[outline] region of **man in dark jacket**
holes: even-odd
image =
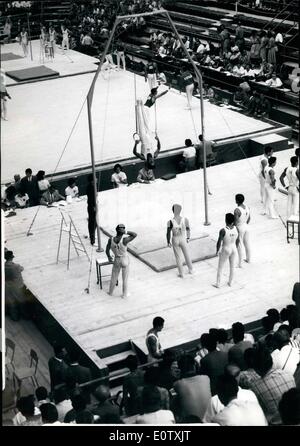
[[[25,177],[22,178],[20,184],[20,190],[24,195],[26,192],[29,198],[29,206],[35,206],[39,204],[39,190],[37,181],[35,176],[32,175],[32,170],[28,167],[25,171]]]
[[[64,360],[66,356],[66,349],[59,345],[54,345],[54,356],[49,359],[48,364],[50,377],[50,381],[51,391],[55,390],[55,387],[65,382],[66,374],[68,367]]]
[[[200,366],[200,374],[209,376],[210,380],[211,387],[211,391],[212,395],[216,395],[216,384],[219,376],[223,375],[225,366],[228,364],[228,357],[227,353],[220,351],[216,350],[217,344],[217,340],[215,336],[209,333],[205,341],[205,345],[202,346],[207,349],[208,353],[205,357],[201,359]]]

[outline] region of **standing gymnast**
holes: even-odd
[[[28,51],[28,34],[25,28],[26,27],[23,27],[21,32],[20,33],[20,43],[22,47],[24,53],[24,57],[27,57]]]

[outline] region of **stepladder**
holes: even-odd
[[[67,266],[68,270],[70,266],[71,246],[71,242],[78,257],[80,256],[80,253],[84,253],[87,257],[87,258],[90,263],[90,259],[86,249],[83,243],[73,220],[70,214],[66,214],[63,210],[59,210],[61,217],[59,240],[57,254],[57,259],[56,263],[60,263],[60,254],[62,242],[63,233],[68,233],[68,243]]]

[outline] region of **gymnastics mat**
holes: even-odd
[[[17,55],[12,53],[2,53],[1,56],[1,60],[2,62],[5,61],[20,59],[22,59],[22,56]]]
[[[177,267],[173,250],[173,248],[166,247],[166,246],[160,249],[142,254],[139,255],[138,258],[145,263],[155,271],[160,272],[175,268]],[[193,263],[196,262],[212,258],[216,256],[216,241],[211,239],[208,235],[204,237],[191,240],[188,244],[189,253]]]
[[[6,72],[6,75],[15,80],[18,82],[22,82],[30,80],[34,80],[38,79],[49,78],[57,77],[59,76],[59,72],[53,70],[43,65],[35,67],[33,67],[19,70],[9,71]]]

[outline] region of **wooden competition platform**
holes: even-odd
[[[59,72],[61,77],[41,82],[21,83],[12,86],[8,78],[8,91],[13,99],[8,102],[8,121],[2,121],[1,136],[2,158],[1,173],[2,183],[11,181],[16,173],[23,174],[25,168],[30,166],[34,173],[43,168],[47,174],[76,171],[90,168],[90,153],[86,99],[94,74],[89,72],[96,67],[94,58],[70,50],[69,54],[74,63],[69,62],[68,57],[58,53],[53,62],[45,62],[45,66]],[[134,75],[130,72],[112,71],[107,81],[100,75],[96,83],[92,111],[96,165],[129,160],[132,164],[133,134],[135,127],[134,100]],[[245,152],[244,144],[251,138],[272,133],[290,132],[290,128],[278,125],[271,121],[266,122],[246,116],[230,108],[216,106],[205,100],[204,110],[205,116],[206,138],[216,141],[216,146],[224,149],[220,162],[228,161],[226,144],[232,148],[238,139]],[[171,88],[168,94],[159,99],[157,105],[158,132],[162,146],[162,152],[169,153],[180,152],[186,138],[196,139],[200,131],[200,114],[199,99],[193,97],[193,107],[192,114],[186,109],[186,96]],[[37,47],[34,52],[34,63],[29,58],[3,62],[4,70],[17,70],[41,64],[36,57]],[[149,88],[143,77],[136,75],[137,97],[146,98],[149,92]],[[239,156],[230,159],[238,159],[241,155],[240,146],[235,148]],[[9,51],[21,51],[13,48]],[[84,70],[85,74],[78,75]]]
[[[236,270],[234,285],[230,288],[225,284],[227,276],[222,278],[223,286],[218,290],[211,285],[215,282],[218,258],[214,258],[195,263],[195,275],[179,279],[175,269],[157,273],[131,254],[130,287],[131,296],[125,300],[120,297],[121,291],[118,286],[113,297],[107,295],[109,277],[104,278],[103,291],[96,282],[95,258],[105,257],[104,253],[97,254],[84,237],[87,233],[86,201],[75,202],[62,208],[70,212],[89,253],[93,258],[90,293],[85,292],[88,282],[89,263],[86,256],[79,257],[72,251],[70,271],[63,263],[56,264],[56,260],[60,223],[60,214],[57,208],[41,207],[34,224],[32,237],[25,236],[37,208],[30,208],[18,211],[16,216],[5,219],[5,238],[7,247],[15,252],[15,261],[24,266],[24,280],[32,292],[71,338],[76,341],[97,366],[104,366],[96,353],[99,349],[131,340],[145,352],[145,334],[150,327],[154,316],[162,316],[165,320],[165,327],[161,334],[161,341],[164,348],[172,347],[197,338],[211,327],[230,327],[232,323],[238,320],[245,323],[260,319],[268,308],[273,307],[280,309],[290,303],[293,284],[299,280],[299,248],[296,240],[286,243],[286,231],[281,220],[270,220],[263,216],[259,196],[259,184],[257,178],[258,158],[209,167],[208,178],[213,195],[209,197],[209,210],[210,226],[204,226],[202,171],[196,171],[180,175],[168,182],[158,181],[152,185],[132,185],[125,192],[114,190],[100,193],[101,225],[111,232],[116,225],[122,222],[138,233],[137,244],[147,248],[160,246],[164,239],[167,219],[171,217],[171,206],[174,202],[183,204],[183,214],[190,218],[193,237],[205,233],[215,241],[224,220],[224,214],[235,209],[234,194],[243,192],[252,211],[251,238],[253,261]],[[295,150],[278,152],[277,177],[287,165]],[[276,209],[285,218],[286,204],[286,195],[277,194]],[[62,243],[62,257],[67,258],[67,236]],[[102,246],[106,245],[107,238],[102,234]],[[110,273],[111,266],[103,271],[104,276]]]

